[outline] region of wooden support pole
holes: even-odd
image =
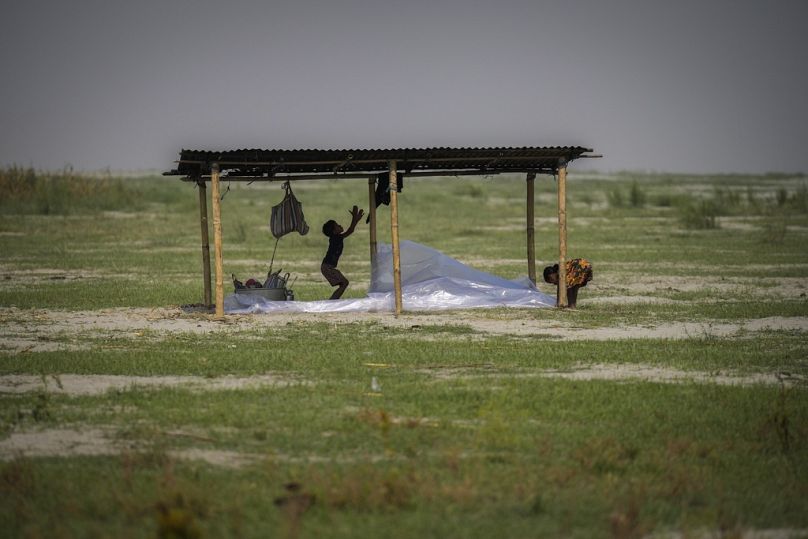
[[[377,251],[377,239],[376,216],[375,189],[376,176],[371,176],[368,180],[368,185],[369,207],[368,211],[369,215],[369,233],[370,253],[371,267],[375,262]]]
[[[389,161],[389,180],[391,216],[391,232],[393,259],[394,292],[395,296],[395,311],[396,317],[400,315],[402,311],[401,266],[400,259],[397,193],[397,165],[395,160]]]
[[[528,276],[535,286],[536,283],[535,243],[535,230],[534,207],[535,203],[534,188],[535,173],[528,173],[526,178],[527,188],[526,213]]]
[[[224,307],[223,302],[224,298],[223,285],[222,235],[221,212],[219,180],[219,165],[215,162],[211,168],[211,191],[213,218],[214,244],[215,278],[215,318],[224,318]]]
[[[559,281],[557,303],[557,307],[567,307],[568,303],[566,281],[567,234],[566,215],[566,161],[559,161],[558,178],[558,213],[559,235],[559,268],[558,277]]]
[[[207,202],[207,190],[205,182],[197,179],[197,183],[199,194],[200,223],[201,227],[202,253],[203,276],[204,288],[204,304],[206,307],[212,305],[211,296],[211,271],[210,262],[209,231]]]

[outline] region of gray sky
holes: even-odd
[[[604,160],[579,162],[573,167],[691,172],[808,171],[806,26],[807,0],[628,0],[372,1],[352,0],[268,2],[248,1],[95,0],[56,1],[28,0],[5,4],[0,39],[0,63],[4,74],[0,92],[0,164],[32,165],[38,168],[125,169],[170,168],[180,149],[296,148],[365,148],[463,146],[586,145],[605,155]]]

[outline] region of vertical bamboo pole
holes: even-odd
[[[201,227],[202,253],[203,276],[204,286],[204,306],[211,306],[211,272],[210,261],[209,232],[207,202],[207,191],[205,182],[197,176],[197,184],[199,192],[200,223]]]
[[[567,235],[566,214],[566,161],[562,160],[559,162],[558,175],[558,213],[559,235],[559,282],[557,303],[558,307],[568,307],[566,280]]]
[[[401,269],[400,264],[399,232],[398,227],[397,183],[397,165],[394,159],[389,162],[389,185],[391,200],[390,204],[391,210],[391,227],[393,262],[394,289],[395,297],[395,315],[399,316],[402,311]]]
[[[215,272],[215,318],[224,318],[223,302],[224,298],[223,287],[222,235],[220,194],[219,183],[219,167],[218,163],[214,163],[211,168],[211,194],[213,214],[214,248]]]
[[[526,180],[527,184],[526,216],[527,238],[527,250],[528,274],[529,278],[535,286],[536,282],[535,246],[534,201],[534,182],[536,174],[531,172],[527,174]]]
[[[371,176],[368,181],[369,211],[369,233],[370,253],[371,267],[375,262],[377,251],[377,240],[376,217],[375,188],[375,176]]]

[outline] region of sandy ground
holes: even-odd
[[[151,339],[173,334],[204,334],[248,332],[270,328],[280,331],[288,324],[324,323],[337,325],[353,323],[376,323],[382,326],[415,330],[407,334],[419,339],[418,327],[462,324],[483,335],[543,336],[566,340],[591,339],[598,340],[643,338],[672,339],[698,338],[707,336],[730,337],[771,329],[808,332],[808,317],[771,317],[734,322],[679,322],[642,326],[629,326],[588,329],[575,327],[575,313],[562,313],[550,319],[535,319],[518,309],[494,319],[484,310],[429,314],[405,314],[397,318],[388,313],[247,315],[229,316],[221,322],[206,314],[189,314],[178,308],[141,309],[108,309],[91,311],[27,310],[0,307],[0,352],[17,354],[28,352],[96,347],[95,339],[111,336],[136,339],[148,334]],[[0,376],[0,393],[15,394],[44,391],[67,396],[92,396],[131,388],[154,389],[179,387],[202,391],[259,387],[280,388],[308,382],[293,376],[267,373],[252,377],[144,376],[87,375],[64,374],[56,376],[14,375]],[[577,365],[569,369],[525,372],[516,375],[578,380],[645,381],[664,383],[695,382],[726,385],[780,384],[805,386],[806,379],[786,373],[739,374],[730,372],[707,372],[685,371],[648,365],[595,365]],[[128,448],[115,440],[109,429],[76,427],[34,431],[16,431],[0,442],[0,461],[21,456],[115,455]],[[238,467],[265,457],[211,449],[186,449],[175,453],[176,458],[200,460],[219,466]],[[423,369],[436,380],[485,376],[502,376],[493,368],[488,370],[460,369]],[[434,332],[425,332],[423,338],[435,338]],[[600,297],[597,301],[608,302],[610,298]],[[623,304],[623,298],[612,299]]]
[[[118,454],[122,449],[103,429],[51,429],[32,431],[20,431],[14,432],[7,438],[0,441],[0,460],[9,460],[19,457],[50,457],[83,456],[101,456]]]
[[[591,365],[577,365],[566,369],[525,371],[517,374],[499,374],[493,365],[488,369],[449,368],[423,369],[419,371],[441,380],[447,379],[488,377],[495,378],[524,377],[552,378],[583,381],[649,382],[658,383],[699,383],[736,386],[767,385],[783,385],[788,387],[795,386],[808,388],[808,379],[801,375],[785,372],[741,374],[730,371],[719,371],[713,372],[684,370],[641,364],[595,364]]]
[[[431,377],[437,382],[467,378],[541,377],[583,381],[596,380],[619,382],[694,383],[740,386],[761,385],[780,385],[808,389],[808,380],[804,376],[781,372],[742,374],[725,371],[718,372],[688,371],[642,364],[621,364],[613,365],[596,364],[575,366],[562,370],[538,370],[515,373],[499,373],[494,365],[486,368],[446,368],[420,369],[416,371]],[[57,376],[9,375],[0,376],[0,394],[18,394],[45,391],[70,397],[101,395],[109,391],[124,390],[131,388],[156,390],[171,387],[181,387],[199,391],[251,388],[280,388],[309,382],[287,375],[268,374],[245,377],[224,376],[212,378],[189,376],[129,376],[65,374]],[[0,460],[8,460],[20,457],[63,457],[117,455],[124,451],[149,449],[147,441],[120,441],[115,438],[116,428],[111,426],[96,427],[78,426],[30,430],[17,429],[0,442]],[[236,468],[254,463],[270,456],[249,454],[226,450],[202,448],[169,451],[171,456],[178,459],[200,460],[218,466]],[[164,436],[212,441],[206,436],[180,430],[160,433]],[[271,457],[292,461],[317,459],[316,456],[290,456],[274,455]],[[412,421],[429,423],[431,418],[403,418]]]
[[[291,375],[265,374],[247,377],[225,376],[208,378],[195,376],[157,376],[89,375],[65,374],[44,376],[11,374],[0,376],[0,394],[19,394],[37,392],[44,392],[72,397],[102,395],[110,391],[141,390],[157,390],[167,388],[182,388],[194,391],[208,391],[265,388],[280,388],[313,383]],[[535,370],[516,373],[500,373],[493,364],[486,368],[427,368],[416,371],[439,380],[488,377],[494,378],[529,377],[555,378],[572,380],[637,381],[661,383],[681,383],[690,382],[738,386],[783,384],[789,386],[797,385],[808,388],[808,379],[798,374],[783,372],[741,374],[730,371],[709,372],[684,370],[641,364],[596,364],[574,366],[561,370]]]
[[[516,310],[501,318],[491,318],[484,312],[466,311],[429,314],[404,314],[397,318],[389,313],[292,313],[257,315],[231,315],[220,321],[207,314],[188,314],[177,308],[144,309],[140,308],[120,308],[89,311],[27,310],[0,307],[0,352],[18,353],[88,349],[93,344],[81,340],[111,337],[138,339],[148,333],[151,338],[180,333],[200,334],[249,332],[264,329],[282,330],[288,324],[324,323],[338,325],[352,323],[377,323],[384,327],[415,329],[426,326],[466,326],[483,335],[507,335],[555,338],[561,340],[677,339],[712,337],[730,337],[767,330],[808,331],[808,317],[772,317],[746,320],[730,323],[717,321],[664,323],[653,325],[588,328],[575,327],[575,313],[560,313],[559,317],[551,319],[533,319],[523,310]],[[412,331],[412,338],[420,338],[418,331]],[[435,335],[424,335],[425,339],[434,339]]]
[[[293,385],[307,384],[308,382],[288,375],[268,374],[256,375],[248,377],[224,376],[209,378],[197,376],[143,376],[62,374],[45,376],[27,375],[8,375],[0,376],[0,393],[14,394],[45,391],[49,393],[71,396],[89,396],[105,394],[110,391],[123,391],[131,389],[148,389],[181,388],[199,391],[208,391],[242,389],[287,387]]]
[[[780,277],[776,279],[766,279],[755,277],[722,277],[717,272],[714,277],[696,279],[686,276],[638,276],[634,278],[617,276],[610,278],[608,287],[592,282],[591,289],[603,291],[618,290],[630,291],[632,295],[649,295],[663,293],[702,293],[707,289],[711,290],[710,295],[714,296],[716,291],[723,293],[730,297],[741,294],[751,300],[765,301],[769,299],[791,299],[808,296],[808,280],[800,277]],[[584,293],[590,289],[589,286],[580,293],[579,301],[585,301]],[[710,271],[703,268],[698,271]]]
[[[111,427],[91,428],[72,427],[13,432],[8,438],[0,441],[0,461],[7,461],[23,457],[30,458],[92,456],[116,456],[133,451],[148,451],[151,446],[147,443],[136,443],[129,440],[124,441],[115,438],[115,429]],[[387,454],[373,455],[343,455],[332,458],[311,454],[288,455],[273,453],[252,453],[229,450],[192,447],[165,451],[167,455],[178,460],[195,460],[221,467],[238,468],[268,460],[302,463],[323,462],[362,463],[389,460],[396,456]],[[163,432],[162,435],[169,437],[183,437],[181,432]]]
[[[124,442],[115,439],[115,431],[111,428],[77,428],[59,428],[14,432],[7,438],[0,441],[0,461],[6,461],[21,457],[65,457],[88,456],[115,456],[131,450],[145,450],[149,447],[133,445],[131,441]],[[189,449],[169,451],[168,455],[176,459],[189,460],[200,460],[218,466],[232,468],[239,468],[257,461],[260,456],[233,451],[193,448]]]
[[[448,368],[422,369],[418,371],[439,381],[481,377],[501,378],[512,377],[539,377],[586,381],[601,380],[620,382],[697,383],[724,385],[776,385],[808,388],[808,378],[783,372],[744,374],[721,372],[686,371],[669,368],[638,364],[607,365],[596,364],[575,366],[565,370],[539,370],[513,374],[499,374],[494,365],[486,369]],[[267,375],[240,378],[228,376],[209,379],[194,377],[165,376],[147,377],[91,375],[65,375],[47,378],[25,375],[0,375],[0,393],[19,393],[45,390],[69,396],[96,395],[112,390],[134,387],[155,389],[180,386],[203,390],[230,389],[267,386],[282,387],[301,382],[287,377]],[[0,460],[9,460],[19,457],[61,457],[118,455],[125,451],[148,449],[148,442],[119,441],[115,437],[115,428],[111,426],[97,427],[72,426],[59,428],[30,430],[17,429],[0,442]],[[317,461],[317,456],[258,455],[227,450],[196,447],[169,451],[171,457],[184,460],[199,460],[216,466],[238,468],[269,458],[293,461]],[[204,441],[213,441],[208,436],[177,430],[158,434],[168,437],[187,438]],[[428,424],[433,421],[429,418],[400,418],[404,420]]]
[[[289,375],[265,374],[246,377],[232,376],[221,376],[209,378],[198,376],[132,376],[101,374],[66,374],[43,376],[24,374],[8,374],[0,376],[0,394],[14,394],[44,392],[72,397],[102,395],[110,391],[141,390],[155,390],[178,387],[195,391],[213,391],[261,388],[279,388],[312,383]],[[640,381],[663,383],[693,382],[726,385],[784,384],[789,385],[806,385],[808,381],[800,375],[784,372],[740,374],[729,371],[714,372],[690,371],[640,364],[596,365],[578,365],[562,370],[539,370],[515,374],[500,374],[493,365],[486,369],[422,369],[417,371],[439,379],[486,377],[526,377],[559,378],[574,380]]]

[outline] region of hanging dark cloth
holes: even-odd
[[[376,207],[382,204],[386,205],[390,205],[389,173],[386,172],[376,175],[375,202]],[[404,172],[397,172],[397,187],[396,191],[400,193],[403,190]],[[370,215],[367,216],[366,223],[368,223],[370,219]]]

